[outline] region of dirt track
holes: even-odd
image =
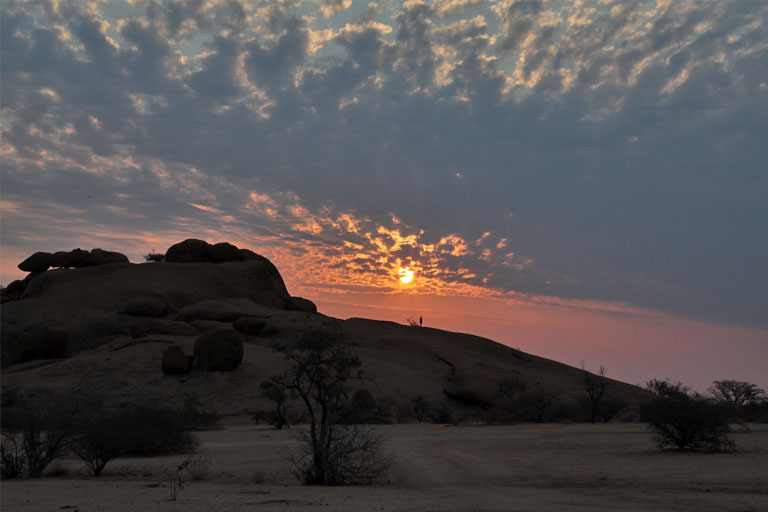
[[[201,456],[211,459],[211,475],[204,481],[187,481],[175,501],[170,501],[169,473],[186,457],[178,456],[149,459],[119,459],[109,463],[102,478],[86,477],[83,464],[77,459],[64,459],[65,477],[2,482],[2,509],[38,511],[70,509],[83,511],[176,510],[328,510],[351,511],[374,510],[425,511],[558,511],[569,510],[666,511],[768,511],[768,425],[755,425],[751,433],[734,434],[739,452],[726,454],[657,452],[644,426],[627,424],[580,425],[530,425],[495,427],[450,427],[435,425],[381,426],[378,431],[388,437],[387,450],[393,452],[394,464],[386,482],[374,486],[334,488],[297,486],[282,455],[295,446],[290,433],[245,425],[201,433]],[[265,479],[262,484],[253,483],[256,472]]]

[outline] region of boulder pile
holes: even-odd
[[[52,267],[57,268],[82,268],[100,265],[118,263],[129,263],[128,257],[120,253],[111,251],[105,251],[99,248],[88,251],[77,248],[70,251],[59,251],[54,253],[42,252],[36,252],[19,264],[18,268],[24,271],[31,272],[40,272],[45,271]]]
[[[21,299],[29,283],[50,268],[81,268],[118,263],[129,263],[128,258],[123,254],[98,248],[88,251],[77,248],[70,251],[46,252],[36,252],[17,265],[19,269],[26,272],[30,272],[24,279],[14,281],[4,288],[0,297],[0,302],[4,302]]]
[[[187,239],[170,247],[165,254],[165,261],[171,263],[220,263],[240,261],[263,260],[267,259],[249,250],[245,249],[241,249],[229,243],[225,242],[210,244],[204,240],[194,239]]]
[[[131,265],[125,255],[100,249],[34,253],[19,264],[19,268],[30,273],[24,278],[11,283],[1,291],[2,312],[0,316],[0,366],[5,367],[35,359],[66,357],[90,349],[125,339],[131,342],[143,343],[151,336],[201,337],[195,344],[195,354],[186,355],[173,348],[161,357],[165,374],[185,374],[192,366],[209,371],[227,371],[238,367],[243,356],[243,340],[250,336],[269,337],[278,332],[292,332],[300,325],[295,319],[318,311],[310,300],[290,296],[277,268],[265,257],[226,242],[213,244],[201,240],[189,239],[173,245],[167,250],[164,261]]]

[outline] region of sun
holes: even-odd
[[[409,283],[413,280],[414,272],[408,267],[400,267],[398,273],[400,281],[405,284]]]

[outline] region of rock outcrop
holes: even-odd
[[[23,271],[30,272],[38,272],[47,270],[51,266],[52,260],[52,254],[47,252],[36,252],[30,256],[18,265],[18,268]]]
[[[266,326],[266,321],[262,319],[249,317],[241,317],[234,322],[233,327],[240,332],[247,335],[257,335]]]
[[[4,302],[21,299],[29,284],[35,278],[44,273],[43,270],[29,273],[23,280],[17,280],[12,282],[5,288],[2,291],[0,302]]]
[[[123,254],[111,251],[107,251],[97,248],[89,252],[78,248],[71,251],[60,251],[53,253],[39,251],[33,254],[19,264],[18,269],[29,272],[40,272],[45,271],[52,267],[57,268],[79,268],[116,263],[129,263],[128,258]]]
[[[225,242],[217,243],[212,245],[205,241],[197,239],[187,239],[170,247],[165,255],[165,261],[171,263],[221,263],[251,260],[257,260],[264,257],[245,249],[240,249],[229,243]]]
[[[136,316],[153,317],[162,317],[166,315],[169,309],[167,305],[161,301],[151,298],[140,298],[128,302],[121,310],[122,313]]]
[[[241,334],[234,330],[230,329],[217,329],[203,333],[195,340],[194,347],[194,351],[195,361],[206,371],[230,371],[235,369],[241,364],[244,352],[243,345],[243,340]]]
[[[24,269],[41,269],[47,265],[60,268],[33,271],[23,280],[15,281],[2,290],[1,341],[3,367],[59,352],[53,348],[41,351],[31,335],[37,327],[43,325],[70,333],[65,345],[66,355],[108,344],[119,336],[140,340],[152,335],[175,336],[197,336],[201,331],[217,330],[224,326],[231,328],[233,322],[244,317],[267,318],[276,311],[317,312],[314,304],[307,300],[290,296],[277,269],[267,258],[225,242],[212,245],[202,240],[190,239],[170,247],[166,262],[147,264],[130,264],[124,255],[103,249],[62,251],[54,253],[36,253],[20,264]],[[263,321],[238,324],[248,336],[257,334]],[[210,324],[191,325],[197,321],[206,321]]]
[[[170,263],[184,263],[207,262],[211,262],[210,251],[211,245],[205,241],[196,239],[188,239],[173,245],[165,252],[165,262]]]
[[[2,358],[4,366],[34,359],[54,359],[63,357],[67,351],[69,334],[68,330],[39,325],[26,330],[13,326],[4,326],[0,338],[2,345]]]
[[[243,316],[244,312],[243,308],[225,301],[217,301],[212,300],[208,301],[204,301],[187,306],[178,311],[176,315],[176,320],[191,322],[198,320],[207,320],[221,322],[232,322]]]
[[[98,248],[88,251],[77,248],[70,251],[59,251],[52,254],[50,266],[61,268],[84,268],[94,266],[117,263],[129,263],[128,258],[123,254],[116,252],[103,250]]]
[[[316,305],[311,301],[307,299],[300,297],[289,297],[285,303],[285,309],[292,311],[299,311],[311,313],[316,313],[317,309]]]
[[[162,359],[162,370],[165,375],[180,375],[187,374],[190,369],[190,363],[182,348],[177,345],[172,345],[163,352]]]
[[[235,246],[225,242],[210,245],[209,256],[214,263],[220,263],[234,261],[242,261],[243,257],[239,249]]]
[[[120,263],[129,263],[128,258],[123,254],[112,251],[106,251],[99,248],[91,250],[88,260],[90,266]]]
[[[245,261],[260,261],[266,263],[272,269],[274,273],[278,273],[276,267],[266,258],[250,250],[239,248],[232,244],[225,242],[211,244],[203,240],[195,239],[188,239],[171,246],[165,254],[165,261],[169,263],[223,263]]]

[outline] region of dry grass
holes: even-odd
[[[725,454],[683,453],[657,450],[644,424],[569,425],[527,425],[496,427],[450,427],[421,424],[376,427],[388,440],[386,446],[394,453],[394,464],[387,481],[364,487],[327,488],[297,485],[284,454],[295,446],[291,432],[242,425],[198,434],[203,447],[200,455],[211,460],[211,477],[202,481],[187,481],[175,504],[168,501],[167,481],[153,488],[147,485],[157,481],[157,474],[142,476],[149,462],[145,459],[125,459],[115,466],[125,477],[110,471],[98,479],[80,476],[51,479],[7,481],[2,483],[2,510],[52,510],[75,505],[82,510],[110,509],[117,512],[140,509],[201,511],[214,509],[266,511],[277,510],[306,510],[317,507],[341,511],[374,510],[462,511],[467,510],[499,511],[516,510],[559,511],[580,510],[729,511],[768,510],[768,425],[751,425],[752,432],[733,434],[739,451]],[[187,459],[185,455],[156,458],[151,467],[175,467]],[[257,472],[263,484],[254,488]]]
[[[212,460],[211,458],[198,455],[192,455],[187,459],[188,463],[185,467],[185,471],[189,478],[196,481],[209,479],[211,475],[211,468]]]

